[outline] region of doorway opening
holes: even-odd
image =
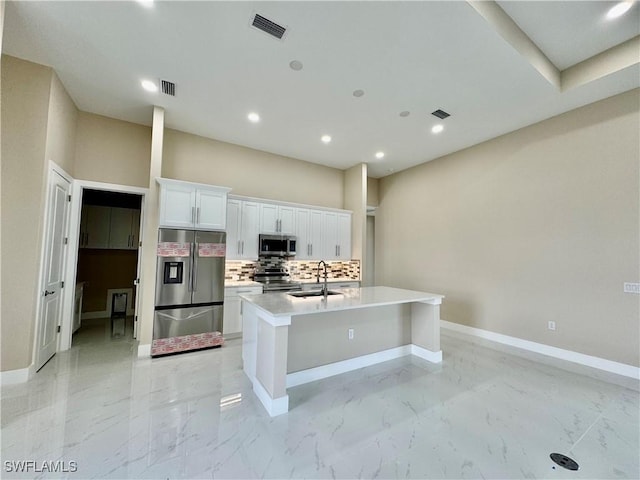
[[[143,195],[139,194],[84,188],[82,194],[76,272],[75,294],[71,346],[92,345],[134,344],[136,335],[135,326],[136,300],[139,272],[141,217]]]

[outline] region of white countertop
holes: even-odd
[[[339,278],[329,278],[327,281],[328,284],[335,283],[358,282],[360,282],[360,280],[356,280],[351,278],[345,277],[341,277]],[[314,278],[311,279],[307,279],[293,280],[300,282],[304,284],[315,283],[318,281]],[[321,279],[320,284],[323,280]]]
[[[418,302],[438,305],[442,303],[443,295],[381,286],[372,287],[337,289],[329,289],[342,293],[342,295],[334,295],[328,296],[326,301],[321,297],[297,298],[284,293],[251,294],[239,295],[242,299],[252,304],[272,317],[278,317],[309,314],[314,313],[345,310],[387,305]]]
[[[225,281],[225,285],[224,283],[225,288],[228,287],[262,287],[263,285],[264,284],[258,282],[252,281]]]

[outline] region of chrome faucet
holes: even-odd
[[[324,283],[321,291],[322,291],[325,301],[327,298],[328,293],[327,282],[327,275],[328,277],[327,269],[327,265],[325,261],[321,260],[318,264],[316,279],[316,283],[319,283],[320,275],[320,265],[322,264],[324,267]]]

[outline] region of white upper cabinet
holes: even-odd
[[[249,197],[232,196],[228,201],[227,216],[227,259],[258,259],[258,234],[271,234],[296,235],[297,241],[296,260],[351,260],[351,213],[347,211],[309,207],[302,205],[273,203]]]
[[[167,179],[158,178],[157,180],[161,187],[160,204],[160,227],[206,230],[226,230],[227,193],[231,190],[225,187],[219,187]]]
[[[349,260],[351,256],[351,215],[346,213],[326,212],[324,214],[323,230],[324,258],[328,260]]]
[[[260,233],[267,234],[282,234],[295,235],[296,207],[265,203],[260,203]]]
[[[322,228],[323,212],[318,210],[298,208],[296,211],[296,234],[298,243],[297,248],[296,259],[300,260],[315,259],[323,259],[322,233],[323,227]]]
[[[254,260],[258,258],[259,213],[259,203],[234,199],[229,199],[227,206],[227,259],[233,260],[244,259],[252,259]]]

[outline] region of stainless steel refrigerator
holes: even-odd
[[[188,230],[160,229],[157,250],[157,270],[155,312],[151,355],[156,356],[213,347],[222,345],[225,258],[226,232],[209,232]]]

